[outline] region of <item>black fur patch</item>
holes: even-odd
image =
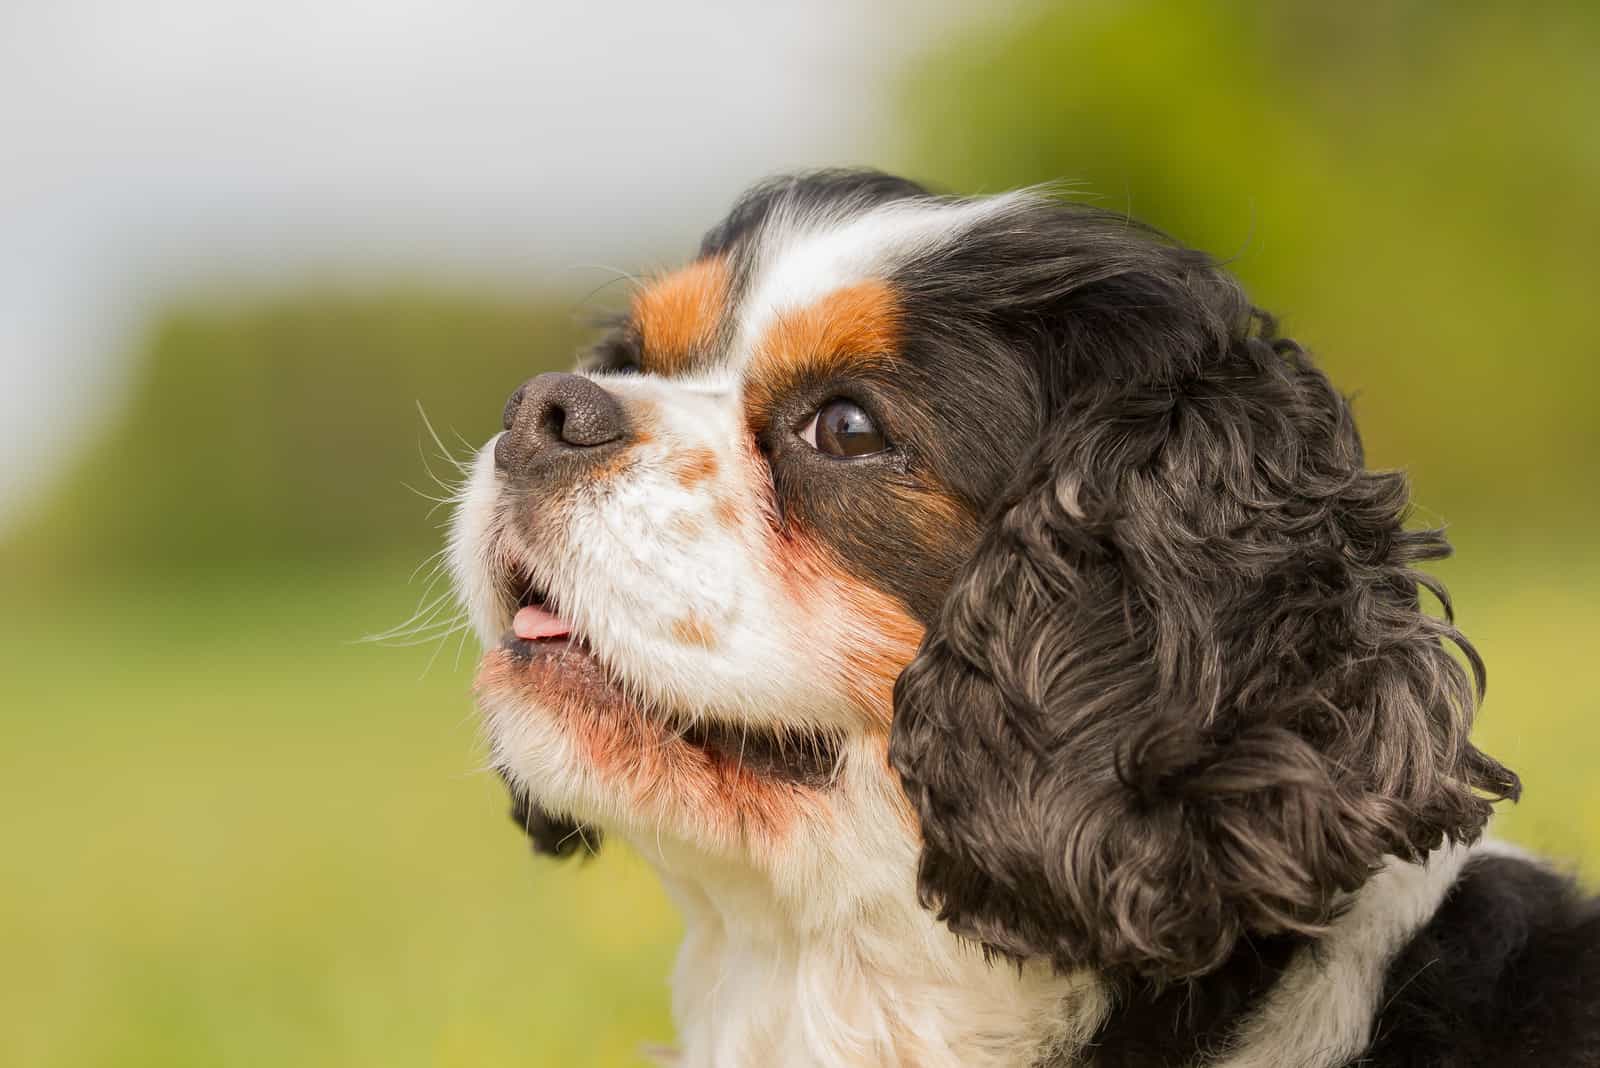
[[[1126,979],[1115,989],[1116,1006],[1092,1041],[1085,1057],[1090,1068],[1186,1068],[1205,1063],[1206,1055],[1224,1047],[1230,1034],[1279,978],[1303,939],[1283,937],[1243,940],[1223,967],[1202,978],[1161,985],[1140,979]]]
[[[1390,968],[1371,1047],[1357,1063],[1365,1068],[1593,1068],[1600,1065],[1600,901],[1585,898],[1568,877],[1516,858],[1484,856],[1471,861],[1445,903]]]
[[[603,837],[601,829],[561,816],[555,815],[542,808],[506,778],[502,772],[501,778],[505,782],[511,797],[510,817],[526,835],[535,853],[564,859],[576,855],[592,856],[599,850]]]

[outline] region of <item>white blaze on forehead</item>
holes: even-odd
[[[626,389],[636,378],[651,382],[670,382],[670,388],[681,395],[720,400],[727,404],[731,412],[737,412],[735,402],[738,393],[739,381],[737,374],[727,367],[716,366],[681,375],[665,380],[653,374],[617,376],[590,373],[589,377],[609,383],[619,380]]]
[[[1027,194],[1010,194],[977,200],[952,202],[918,200],[893,202],[843,220],[821,216],[781,217],[767,224],[762,235],[750,288],[740,310],[740,327],[731,357],[735,364],[744,364],[778,315],[812,304],[841,287],[882,275],[918,256],[930,253],[962,236],[972,226],[1003,213],[1021,201]]]

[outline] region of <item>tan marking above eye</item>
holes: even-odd
[[[644,370],[669,375],[686,371],[708,357],[725,315],[730,271],[725,258],[717,257],[696,262],[654,281],[634,297],[632,315],[640,334]]]
[[[783,389],[798,379],[882,368],[895,358],[900,340],[901,313],[898,296],[888,282],[870,280],[839,288],[811,305],[778,313],[757,345],[745,387],[746,417],[753,429],[762,430]]]

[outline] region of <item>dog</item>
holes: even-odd
[[[470,462],[449,545],[458,594],[487,650],[474,684],[491,756],[537,849],[562,856],[597,849],[603,833],[622,837],[652,865],[687,925],[672,979],[678,1066],[848,1065],[1253,1068],[1600,1065],[1600,909],[1557,870],[1482,837],[1494,803],[1519,796],[1518,777],[1468,740],[1485,670],[1424,564],[1449,553],[1441,531],[1407,529],[1409,489],[1401,473],[1368,470],[1347,399],[1215,261],[1129,219],[1036,191],[958,199],[878,172],[833,171],[769,180],[742,197],[685,267],[647,282],[574,374],[540,374],[514,392],[497,435]]]

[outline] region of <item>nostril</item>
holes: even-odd
[[[509,431],[513,426],[516,416],[522,405],[526,395],[528,383],[524,382],[510,396],[503,410],[502,417],[502,429]]]
[[[567,416],[566,410],[558,403],[552,403],[541,413],[540,422],[540,427],[546,439],[553,442],[565,440],[564,433]]]
[[[600,409],[586,405],[579,405],[569,409],[557,409],[552,419],[546,423],[553,440],[575,448],[593,448],[609,444],[618,440],[623,436],[623,426],[612,410]]]
[[[552,376],[550,388],[542,394],[546,407],[541,412],[541,426],[549,442],[577,448],[591,448],[609,444],[624,437],[626,420],[620,402],[603,387],[589,379],[575,375]]]

